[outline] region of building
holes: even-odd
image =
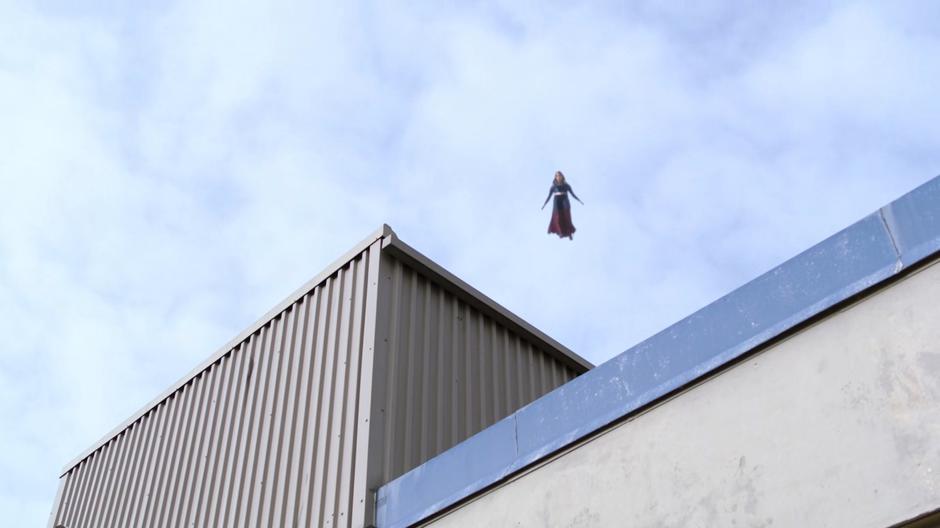
[[[387,227],[374,234],[65,468],[50,522],[71,528],[95,526],[195,526],[560,527],[940,527],[940,264],[940,178],[935,179],[596,368],[403,244]]]
[[[591,368],[589,363],[412,249],[385,225],[64,468],[49,526],[84,527],[281,526],[365,526],[374,524],[374,499],[377,488]]]
[[[377,526],[387,528],[421,525],[437,528],[489,526],[524,527],[915,527],[940,526],[940,196],[939,177],[744,286],[380,488]]]

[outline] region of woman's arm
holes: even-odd
[[[553,193],[553,188],[550,188],[548,195],[546,198],[546,199],[541,208],[542,209],[544,209],[545,206],[551,198]]]
[[[570,185],[568,185],[568,192],[570,192],[573,197],[577,200],[583,205],[583,203],[577,196],[574,192]]]

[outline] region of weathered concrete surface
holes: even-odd
[[[428,524],[435,528],[495,526],[506,527],[783,527],[884,528],[940,507],[940,266],[933,265],[828,318],[748,360]]]

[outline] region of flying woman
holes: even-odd
[[[554,196],[554,203],[552,217],[548,229],[549,234],[553,233],[557,234],[560,238],[567,237],[573,240],[573,234],[576,230],[571,220],[570,205],[568,197],[569,192],[579,203],[583,204],[566,181],[564,174],[560,171],[556,171],[553,182],[542,208],[543,209],[550,199]]]

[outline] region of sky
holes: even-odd
[[[0,349],[0,509],[8,526],[40,526],[47,521],[62,467],[383,223],[391,225],[400,238],[512,311],[594,363],[601,363],[940,174],[940,3],[930,0],[889,2],[773,0],[763,2],[559,1],[551,0],[395,2],[240,1],[0,0]],[[539,211],[555,170],[562,170],[585,205],[573,203],[574,241],[546,235],[550,207]]]

